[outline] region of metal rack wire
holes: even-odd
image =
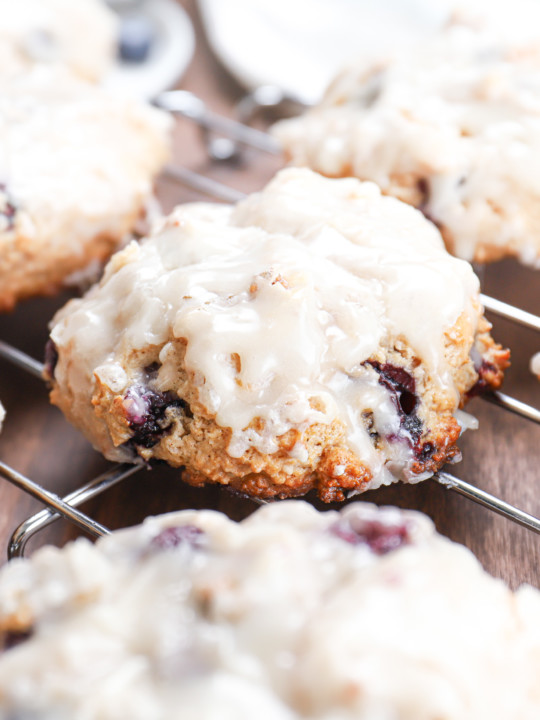
[[[12,535],[8,549],[8,558],[22,556],[30,538],[62,516],[88,534],[97,537],[111,532],[107,528],[80,510],[79,506],[132,476],[141,468],[141,464],[115,466],[62,498],[0,462],[0,476],[42,502],[47,508],[30,517],[18,526]],[[223,135],[234,143],[238,143],[275,155],[281,151],[276,142],[268,134],[209,111],[201,100],[192,94],[184,91],[171,91],[160,96],[156,102],[160,107],[194,121],[202,129],[204,142],[211,151],[210,142],[212,133]],[[540,534],[540,519],[449,473],[441,471],[432,476],[434,480],[447,489],[453,491],[526,528]],[[183,167],[169,166],[165,169],[165,177],[218,200],[234,202],[244,197],[243,193]],[[540,317],[486,295],[480,295],[485,308],[499,316],[533,330],[540,331]],[[483,396],[486,401],[540,425],[540,410],[502,392],[493,392]],[[0,340],[0,356],[34,376],[42,377],[43,365],[11,345]],[[257,106],[257,98],[247,103],[251,113]],[[283,100],[279,93],[268,93],[268,96]]]

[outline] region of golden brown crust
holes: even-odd
[[[368,468],[360,462],[353,452],[342,446],[331,446],[326,448],[321,457],[321,462],[318,468],[317,477],[317,488],[318,496],[325,502],[344,501],[348,491],[361,491],[363,486],[371,480],[372,474]]]

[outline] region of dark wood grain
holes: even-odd
[[[8,414],[0,441],[0,458],[55,492],[65,493],[110,467],[48,402],[44,384],[0,360],[0,395]],[[428,512],[441,532],[471,548],[489,571],[516,586],[525,581],[540,586],[540,538],[429,481],[413,486],[398,485],[365,494],[364,499],[381,504],[391,503]],[[463,462],[452,468],[452,472],[534,514],[540,515],[538,455],[540,428],[493,407],[478,399],[470,407],[480,420],[480,429],[462,437]],[[178,472],[161,466],[142,471],[85,508],[111,529],[140,521],[145,515],[185,507],[211,507],[221,509],[237,519],[250,513],[255,506],[216,487],[198,491],[183,485]],[[240,164],[215,167],[208,161],[196,129],[187,121],[178,121],[175,133],[175,162],[210,175],[246,192],[261,187],[280,165],[280,160],[249,152]],[[229,114],[243,90],[219,67],[206,44],[192,1],[184,3],[197,29],[197,51],[192,63],[180,86],[198,93],[214,110]],[[49,320],[68,295],[50,299],[39,299],[24,303],[11,314],[0,317],[0,337],[41,359]],[[540,386],[528,371],[529,356],[540,349],[539,336],[496,319],[494,335],[513,350],[513,363],[507,379],[506,391],[532,404],[540,406]],[[536,313],[540,312],[539,274],[507,260],[482,270],[484,291]],[[5,548],[12,530],[27,516],[40,508],[38,503],[0,479],[0,553]],[[159,181],[158,192],[166,211],[177,203],[201,197],[171,182]],[[48,541],[62,544],[77,533],[68,523],[58,522],[32,541],[31,548]]]

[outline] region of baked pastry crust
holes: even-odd
[[[478,300],[478,282],[469,265],[448,255],[436,230],[418,212],[391,198],[383,198],[375,185],[354,180],[328,180],[307,170],[288,169],[279,174],[265,190],[232,207],[204,205],[180,206],[148,240],[129,246],[112,258],[101,281],[84,299],[71,301],[53,320],[47,378],[52,384],[51,400],[111,460],[157,459],[185,469],[184,477],[192,483],[218,482],[255,497],[299,496],[314,488],[324,501],[342,500],[346,495],[400,479],[413,482],[429,476],[446,462],[459,458],[456,442],[467,416],[459,410],[471,393],[500,384],[509,353],[493,342]]]
[[[540,594],[529,586],[512,593],[503,583],[488,576],[469,550],[436,534],[430,520],[421,514],[355,502],[338,512],[319,513],[307,503],[291,501],[267,505],[239,525],[213,511],[184,511],[146,520],[141,526],[116,532],[92,545],[83,538],[61,549],[43,547],[28,560],[14,560],[0,571],[0,713],[4,717],[118,719],[206,720],[213,717],[250,720],[259,707],[268,720],[322,719],[367,720],[379,717],[419,720],[535,719],[540,709],[538,686]]]
[[[469,261],[491,262],[511,255],[536,268],[540,262],[540,219],[537,177],[540,166],[540,109],[539,56],[536,48],[524,47],[520,53],[511,42],[505,43],[496,36],[456,26],[426,44],[400,53],[398,57],[346,69],[330,86],[321,104],[298,118],[279,122],[273,130],[291,164],[309,167],[331,177],[353,176],[376,182],[384,192],[419,208],[440,230],[450,252]]]
[[[154,179],[168,157],[171,121],[168,115],[136,101],[112,97],[101,89],[80,81],[65,70],[56,68],[37,68],[32,72],[3,85],[0,101],[0,131],[4,140],[2,147],[2,165],[4,172],[0,186],[0,310],[9,310],[22,298],[55,292],[73,274],[101,264],[123,243],[145,211],[153,192]]]

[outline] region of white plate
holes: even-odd
[[[231,73],[248,89],[267,84],[277,85],[307,103],[316,102],[332,78],[342,66],[362,56],[379,57],[392,49],[412,43],[441,27],[449,17],[450,0],[198,0],[207,35],[215,53]]]
[[[141,7],[141,12],[147,15],[155,29],[157,37],[151,48],[148,58],[142,63],[118,61],[114,69],[105,80],[104,85],[112,91],[148,100],[162,91],[174,87],[188,66],[192,57],[195,45],[195,38],[192,25],[186,13],[175,0],[146,0]]]

